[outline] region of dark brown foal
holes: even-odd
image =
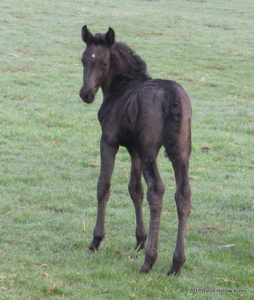
[[[142,173],[147,185],[147,198],[150,209],[150,221],[147,246],[145,252],[145,261],[140,271],[144,273],[149,272],[156,260],[158,244],[160,220],[164,190],[164,186],[157,167],[156,160],[161,146],[165,147],[166,154],[171,161],[174,169],[177,187],[175,197],[179,222],[176,246],[173,257],[173,264],[168,274],[178,274],[185,260],[184,247],[184,237],[187,220],[190,213],[191,203],[190,197],[191,193],[188,177],[189,159],[191,148],[191,106],[188,96],[182,87],[177,82],[166,80],[152,80],[147,74],[145,62],[128,47],[124,44],[115,42],[115,32],[110,27],[106,34],[100,34],[92,35],[85,25],[82,29],[82,37],[87,46],[82,57],[82,62],[84,66],[84,72],[83,85],[80,91],[80,97],[87,103],[93,102],[97,91],[100,86],[103,92],[103,102],[99,111],[98,116],[102,130],[100,146],[101,154],[101,170],[97,188],[98,209],[97,218],[92,242],[88,248],[92,251],[97,250],[105,234],[104,229],[106,204],[109,196],[111,178],[114,166],[115,156],[120,145],[127,148],[131,157],[131,172],[129,186],[129,192],[135,207],[136,219],[136,250],[144,249],[147,236],[144,225],[142,213],[143,189],[141,181]]]

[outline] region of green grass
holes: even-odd
[[[210,299],[253,299],[254,287],[254,245],[253,241],[254,223],[254,181],[254,124],[253,120],[254,106],[254,59],[253,48],[254,4],[252,0],[240,1],[199,0],[123,1],[47,1],[9,0],[1,3],[0,32],[0,88],[0,128],[0,299]],[[170,265],[176,237],[177,223],[171,165],[161,152],[158,162],[166,189],[161,224],[159,255],[157,262],[150,274],[141,276],[138,271],[143,261],[143,253],[135,253],[135,225],[134,210],[127,191],[130,163],[128,155],[123,148],[118,152],[106,222],[106,237],[99,252],[92,255],[85,250],[91,239],[96,213],[96,187],[99,170],[99,145],[100,129],[96,114],[102,100],[101,92],[93,105],[84,105],[77,95],[83,78],[80,57],[84,47],[80,37],[80,28],[86,23],[92,32],[105,32],[109,26],[114,27],[118,39],[126,42],[146,60],[150,74],[155,78],[165,78],[179,81],[189,93],[193,106],[193,148],[191,164],[193,210],[189,220],[186,238],[186,262],[180,277],[166,277]],[[230,293],[208,293],[208,289],[232,290],[237,289],[246,291]],[[147,225],[150,217],[146,201],[143,208]],[[190,294],[189,289],[205,289],[207,293]],[[230,248],[221,247],[229,244],[236,244]]]

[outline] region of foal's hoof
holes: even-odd
[[[176,269],[172,266],[170,270],[168,271],[167,275],[169,276],[173,275],[174,276],[179,276],[181,272],[181,268]]]
[[[102,236],[96,237],[98,236],[94,237],[89,247],[88,246],[88,250],[92,252],[96,252],[98,249],[100,245],[101,241],[102,241],[104,236]]]
[[[93,252],[93,253],[98,251],[99,246],[95,245],[95,244],[93,241],[87,249],[89,252]]]
[[[138,243],[136,244],[135,249],[137,252],[143,250],[145,247],[145,240],[144,242]]]
[[[182,266],[183,266],[184,261],[178,262],[180,261],[173,260],[173,264],[172,264],[171,268],[167,274],[168,275],[172,275],[176,276],[180,275]]]
[[[173,260],[171,268],[167,274],[169,275],[173,275],[175,276],[180,274],[181,270],[182,267],[185,261],[185,257],[184,254],[179,255],[179,253],[174,253],[173,258]]]
[[[147,236],[143,237],[137,237],[137,243],[135,247],[135,250],[138,251],[143,250],[145,248],[145,244],[147,239]]]
[[[144,263],[145,264],[141,267],[140,272],[140,273],[144,274],[149,273],[149,272],[151,268],[148,264]]]
[[[93,247],[89,246],[88,248],[87,246],[87,251],[92,253],[97,252],[98,249],[97,249]]]

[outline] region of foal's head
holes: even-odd
[[[83,85],[80,91],[80,96],[84,101],[88,103],[92,103],[95,97],[95,95],[98,89],[106,79],[110,68],[110,61],[111,47],[114,43],[115,39],[115,34],[113,29],[109,28],[107,34],[91,34],[86,25],[82,29],[82,39],[86,44],[86,48],[82,56],[82,61],[84,69],[83,78]]]

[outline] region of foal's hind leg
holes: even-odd
[[[179,223],[178,224],[178,229],[176,245],[173,257],[173,263],[168,275],[175,275],[180,272],[181,268],[185,261],[184,244],[185,230],[187,222],[187,219],[190,213],[191,209],[191,198],[190,200],[191,192],[188,176],[188,158],[184,158],[178,157],[173,163],[177,187],[175,195]]]
[[[105,211],[106,205],[109,195],[110,187],[110,183],[115,161],[115,156],[118,150],[118,147],[113,147],[107,144],[102,137],[101,142],[101,168],[100,175],[97,187],[97,197],[98,203],[97,214],[97,218],[95,227],[93,235],[93,240],[88,249],[94,251],[98,249],[101,242],[105,235],[104,231],[105,215]]]
[[[141,181],[141,162],[140,158],[136,152],[129,149],[128,149],[131,156],[131,163],[132,161],[131,169],[131,173],[129,185],[129,192],[135,207],[136,219],[136,237],[137,243],[135,249],[140,250],[144,248],[147,237],[147,235],[144,227],[142,210],[143,194],[143,187]]]
[[[184,245],[185,231],[188,217],[191,211],[191,189],[189,183],[188,171],[189,167],[190,143],[190,136],[184,135],[188,138],[182,140],[182,144],[179,140],[179,151],[174,158],[171,158],[174,170],[176,181],[176,188],[175,199],[177,208],[178,220],[178,229],[176,245],[173,257],[173,263],[169,272],[168,271],[168,275],[175,275],[180,273],[181,268],[185,261]]]
[[[140,272],[145,273],[149,272],[155,262],[157,258],[157,253],[159,233],[160,218],[162,206],[162,199],[164,191],[163,183],[160,177],[156,163],[156,155],[150,156],[146,156],[142,158],[142,171],[148,187],[147,194],[147,198],[150,208],[150,222],[148,239],[148,243],[145,254],[145,260]]]

